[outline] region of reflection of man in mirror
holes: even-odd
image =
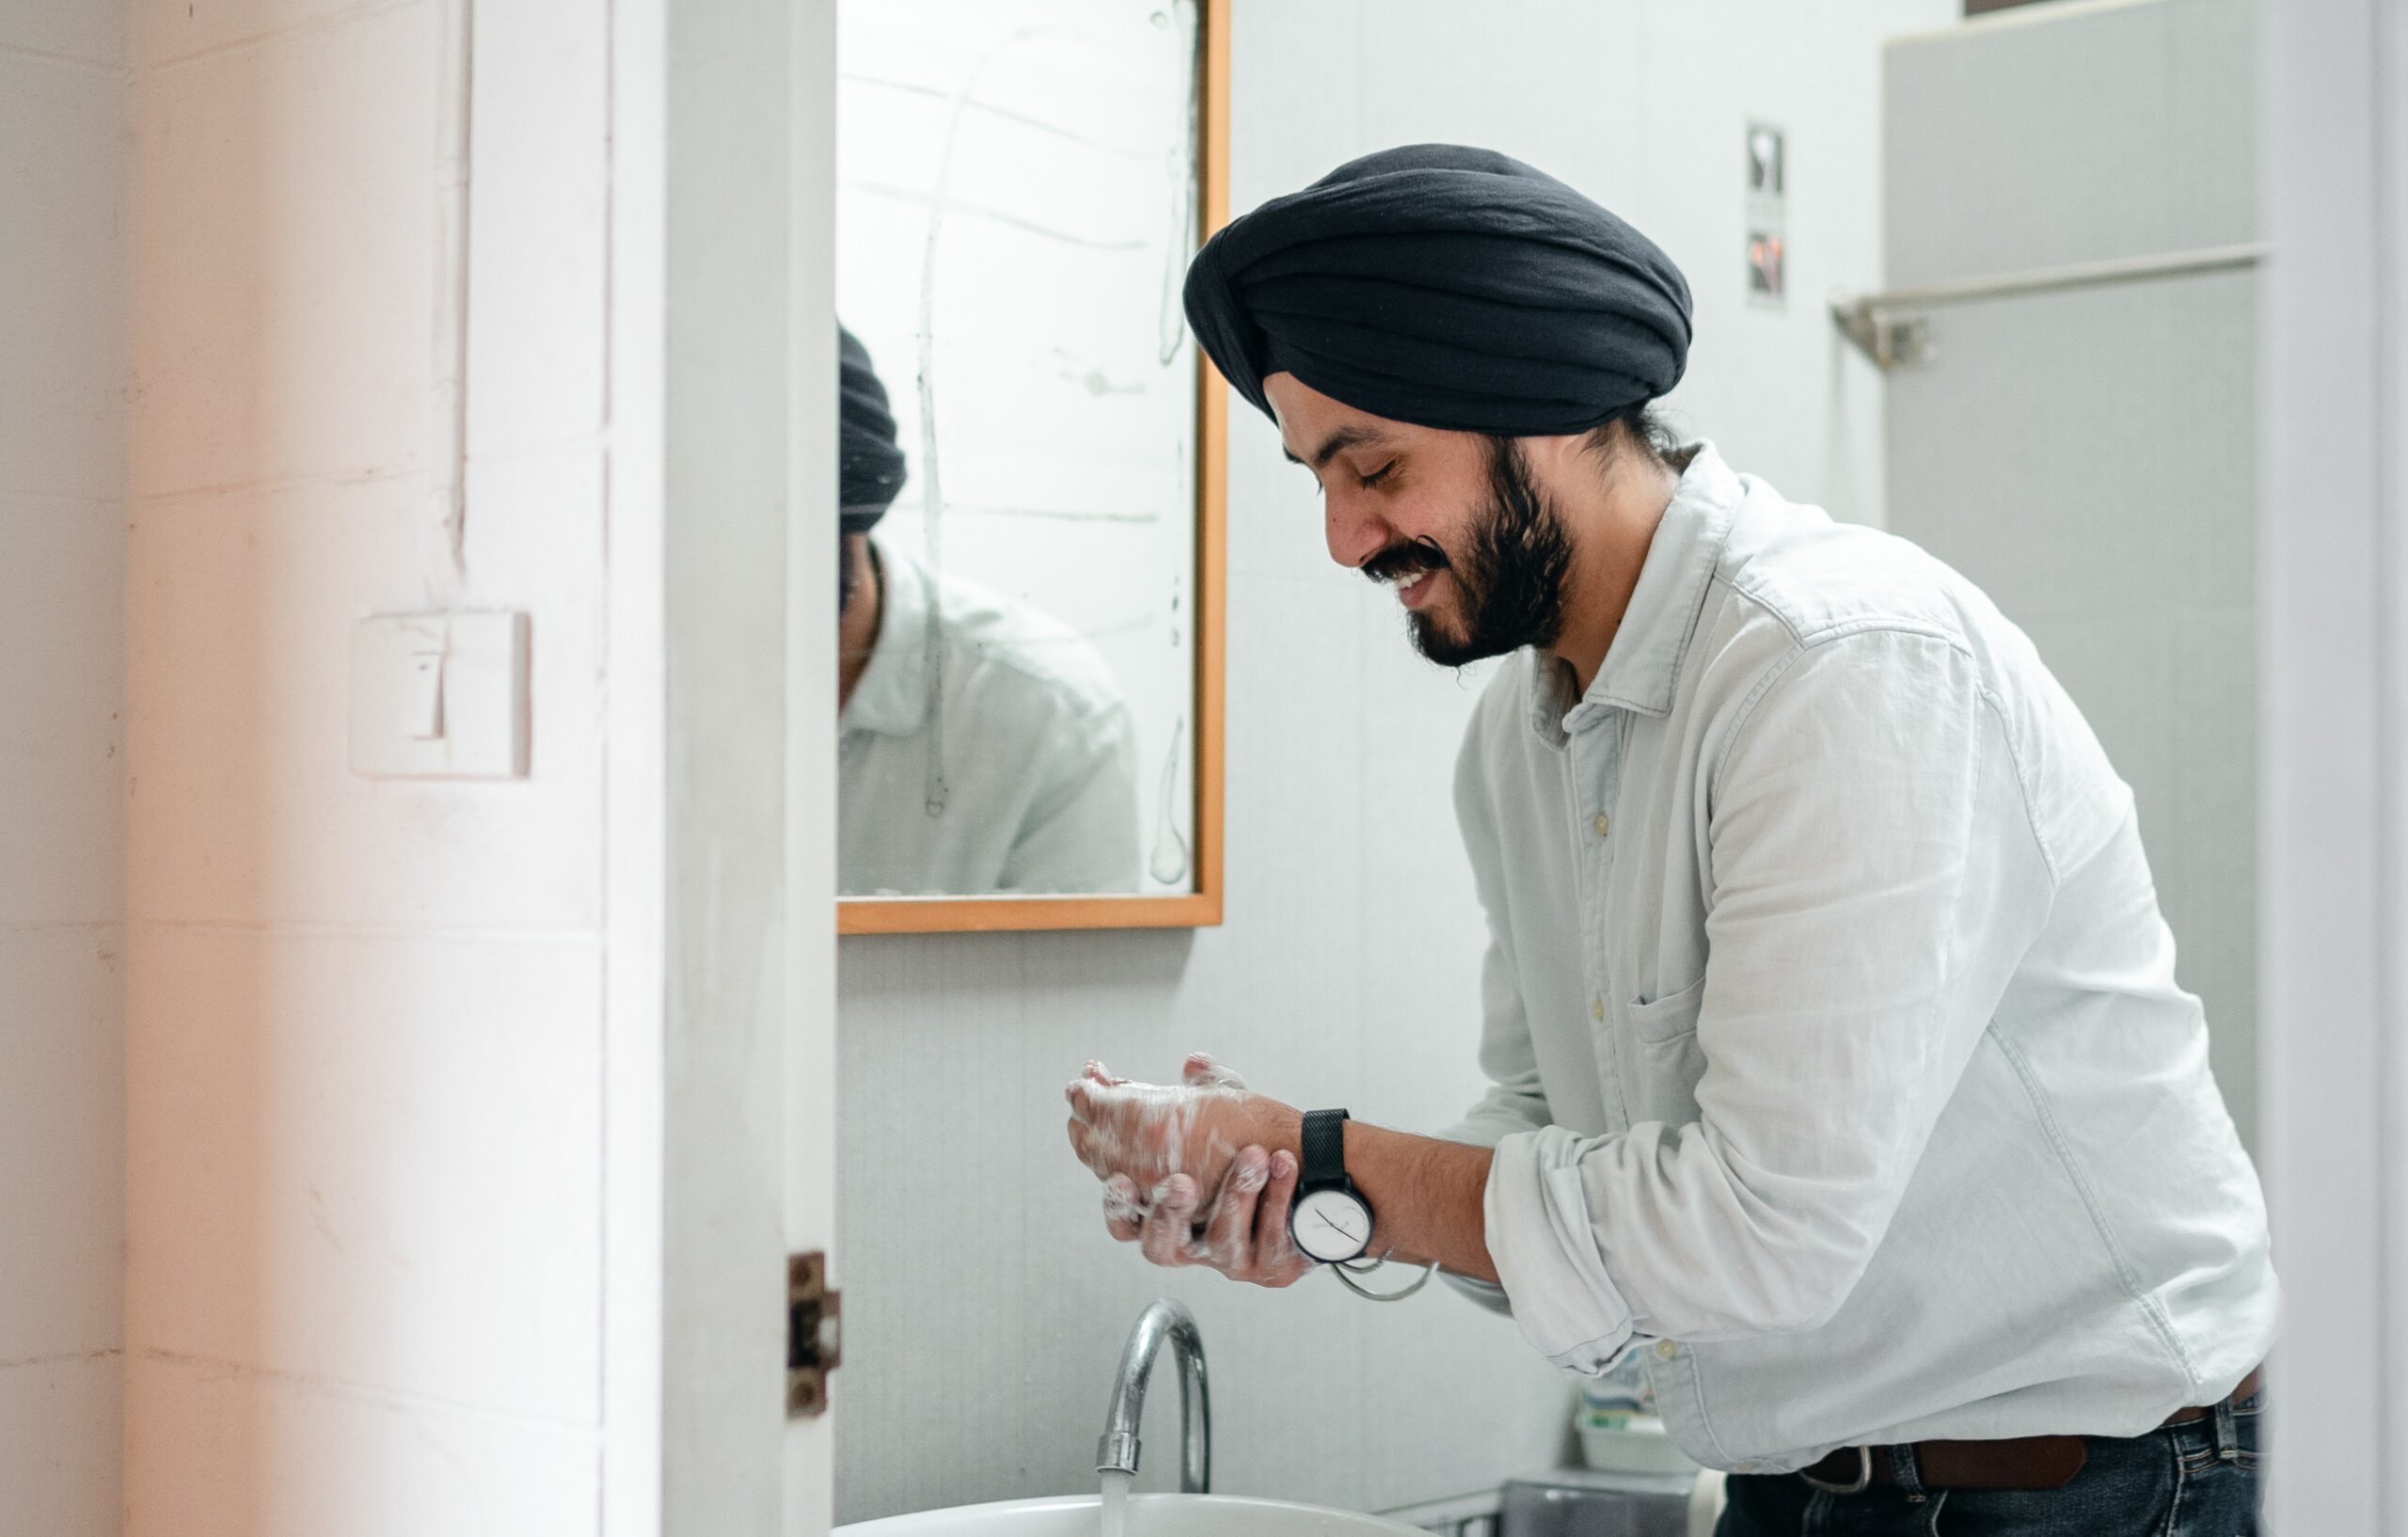
[[[1135,753],[1129,712],[1104,663],[1084,637],[1019,603],[923,564],[870,532],[904,485],[905,468],[885,391],[861,341],[840,326],[840,673],[839,891],[846,895],[1120,894],[1137,889],[1140,869]]]
[[[1265,1286],[1388,1257],[1435,1264],[1513,1316],[1529,1345],[1571,1373],[1602,1375],[1636,1350],[1670,1434],[1694,1460],[1733,1472],[1724,1537],[1948,1529],[2010,1534],[2247,1533],[2257,1506],[2258,1383],[2277,1301],[2259,1184],[2210,1071],[2201,1003],[2180,988],[2128,788],[2029,641],[1966,579],[1909,543],[1791,502],[1701,441],[1674,442],[1649,410],[1683,375],[1692,331],[1687,285],[1660,248],[1574,189],[1500,154],[1424,145],[1366,157],[1229,225],[1196,259],[1185,295],[1201,344],[1320,484],[1330,556],[1396,592],[1419,651],[1450,666],[1501,655],[1456,763],[1455,807],[1488,925],[1481,1058],[1492,1088],[1446,1138],[1407,1135],[1255,1094],[1200,1056],[1175,1085],[1129,1085],[1093,1064],[1070,1088],[1072,1145],[1106,1183],[1107,1222],[1161,1264],[1203,1264]]]
[[[1783,135],[1779,130],[1762,124],[1751,124],[1747,135],[1748,160],[1748,189],[1751,194],[1779,198],[1784,195]]]

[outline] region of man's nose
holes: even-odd
[[[1325,535],[1329,552],[1334,562],[1351,569],[1359,568],[1391,542],[1390,532],[1382,519],[1352,510],[1341,498],[1330,497],[1325,505]]]

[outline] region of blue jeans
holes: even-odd
[[[1925,1491],[1912,1482],[1912,1455],[1893,1449],[1899,1483],[1845,1496],[1815,1490],[1796,1475],[1732,1476],[1717,1537],[2253,1537],[2258,1531],[2261,1457],[2258,1394],[2204,1418],[2130,1439],[2088,1437],[2086,1465],[2070,1483],[2054,1491]]]

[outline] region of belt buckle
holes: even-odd
[[[1858,1458],[1858,1472],[1854,1482],[1847,1483],[1833,1482],[1817,1477],[1812,1472],[1801,1470],[1798,1476],[1813,1488],[1837,1495],[1853,1495],[1864,1492],[1872,1485],[1873,1463],[1870,1447],[1861,1445],[1853,1449]]]

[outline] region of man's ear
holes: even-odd
[[[1563,436],[1527,436],[1516,439],[1524,460],[1542,483],[1554,484],[1590,450],[1591,436],[1588,433]]]
[[[868,542],[866,533],[840,531],[838,550],[840,613],[848,610],[859,594],[859,590],[874,578],[873,572],[865,557]]]

